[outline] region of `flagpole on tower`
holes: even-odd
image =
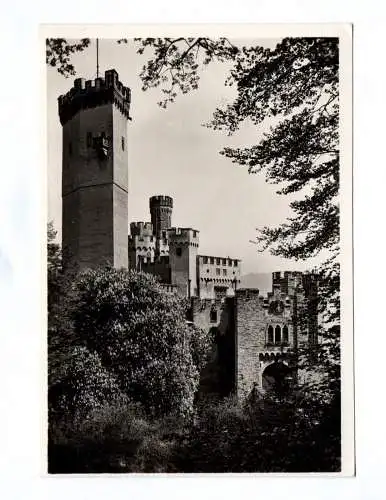
[[[96,77],[99,78],[99,40],[97,37],[96,42]]]

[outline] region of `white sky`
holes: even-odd
[[[226,145],[242,146],[256,144],[264,130],[246,123],[234,137],[227,137],[224,132],[211,130],[201,125],[209,121],[216,106],[230,101],[235,94],[235,87],[225,87],[224,82],[229,68],[226,64],[212,63],[202,72],[198,90],[178,97],[165,111],[156,104],[162,98],[160,89],[145,92],[141,91],[140,71],[147,55],[138,55],[133,43],[118,45],[115,40],[102,39],[100,43],[100,70],[102,75],[106,69],[115,68],[123,84],[130,87],[132,91],[131,115],[133,119],[128,125],[129,183],[129,222],[150,220],[148,198],[155,194],[164,194],[172,196],[174,200],[172,224],[176,226],[194,227],[200,231],[200,254],[228,256],[242,259],[242,274],[269,272],[276,270],[304,269],[305,263],[298,263],[271,256],[268,252],[258,254],[256,246],[249,242],[257,236],[254,228],[281,223],[288,214],[289,198],[276,195],[274,186],[267,184],[262,174],[249,175],[246,168],[240,167],[218,153]],[[48,115],[48,216],[61,236],[61,128],[57,111],[57,97],[70,89],[75,77],[96,78],[95,41],[90,47],[72,59],[78,75],[66,79],[53,68],[47,69]],[[278,39],[246,40],[236,41],[245,45],[257,44],[274,47]]]

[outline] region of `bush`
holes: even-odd
[[[54,406],[60,398],[61,404],[58,410],[63,411],[64,400],[69,403],[68,411],[74,411],[77,404],[83,405],[82,413],[95,403],[84,400],[89,390],[93,400],[108,402],[112,396],[109,391],[115,395],[120,392],[132,401],[141,403],[149,416],[158,417],[169,414],[188,415],[192,413],[194,397],[199,381],[199,373],[209,341],[207,335],[186,322],[186,302],[177,296],[166,293],[155,278],[147,274],[133,271],[104,268],[86,271],[75,276],[62,302],[63,322],[57,315],[55,327],[51,332],[49,359],[50,394],[61,394],[50,401]],[[103,381],[102,389],[97,393],[101,377]]]
[[[108,405],[95,409],[83,420],[70,427],[64,420],[51,427],[49,453],[49,472],[73,473],[100,472],[193,472],[197,473],[246,472],[336,472],[340,470],[340,410],[338,401],[326,409],[319,423],[312,421],[302,408],[295,405],[293,399],[286,401],[268,398],[258,398],[243,407],[234,399],[202,401],[193,419],[166,417],[150,420],[138,405]]]
[[[175,450],[174,457],[176,469],[186,472],[283,472],[336,472],[340,470],[340,411],[338,403],[326,408],[320,420],[316,421],[310,417],[310,413],[297,405],[295,399],[281,400],[269,397],[258,398],[242,408],[234,399],[213,402],[200,408],[195,423]]]
[[[58,422],[50,428],[50,434],[48,455],[49,461],[49,473],[116,473],[139,472],[174,472],[173,466],[170,462],[175,441],[176,430],[181,423],[173,419],[161,419],[154,421],[148,420],[139,405],[106,405],[90,413],[87,418],[69,427],[67,421]]]

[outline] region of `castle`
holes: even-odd
[[[218,257],[198,254],[199,244],[199,231],[191,228],[181,228],[171,227],[173,201],[171,197],[159,195],[150,198],[150,206],[151,222],[131,222],[130,227],[130,233],[128,246],[129,258],[129,267],[135,269],[157,275],[165,285],[170,285],[170,289],[189,298],[196,297],[203,299],[213,299],[233,294],[240,281],[240,260],[228,257]]]
[[[117,268],[130,268],[156,275],[167,291],[186,297],[190,302],[189,321],[200,327],[213,332],[216,339],[215,360],[217,366],[218,390],[223,393],[236,392],[240,397],[249,394],[254,387],[264,390],[285,385],[294,377],[297,348],[317,343],[317,314],[316,310],[317,282],[315,275],[295,272],[273,273],[272,290],[265,298],[255,289],[240,289],[241,261],[235,257],[199,255],[199,230],[192,228],[172,227],[173,198],[163,195],[151,196],[149,204],[151,222],[131,222],[128,235],[129,219],[127,125],[130,115],[131,91],[119,81],[118,74],[113,68],[94,80],[76,79],[70,91],[58,99],[60,121],[63,129],[62,166],[62,243],[63,251],[79,269],[109,264]],[[307,327],[300,327],[297,319],[300,312],[305,310],[308,316]]]

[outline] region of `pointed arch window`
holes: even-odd
[[[289,341],[289,334],[288,327],[286,324],[283,328],[283,343],[288,343]]]
[[[281,329],[279,325],[278,324],[275,328],[275,344],[277,344],[281,343]]]
[[[273,344],[274,334],[273,327],[271,324],[268,328],[268,338],[267,340],[268,344]]]

